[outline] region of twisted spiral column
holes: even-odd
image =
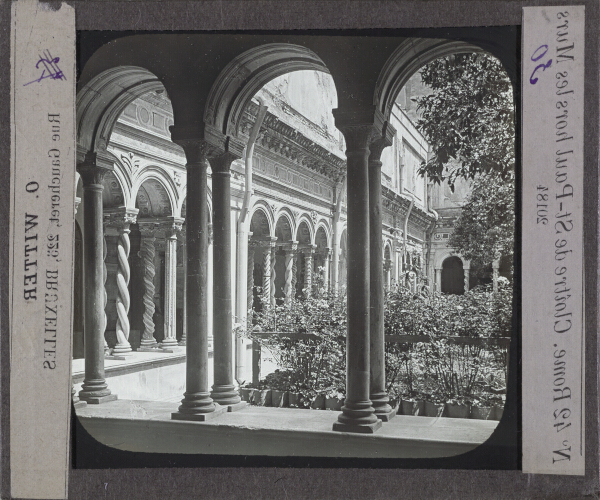
[[[107,300],[106,282],[107,280],[107,268],[106,264],[107,248],[106,238],[103,234],[102,241],[103,245],[102,260],[103,282],[103,300],[102,313],[103,311],[101,329],[104,348],[105,355],[109,354],[109,347],[106,341],[105,332],[106,334],[107,320],[106,310]]]
[[[275,297],[276,289],[275,285],[276,273],[276,262],[277,256],[276,251],[276,247],[272,245],[271,250],[271,263],[270,286],[270,304],[275,307]]]
[[[131,301],[128,287],[131,275],[131,271],[128,259],[131,247],[129,235],[130,231],[130,224],[135,222],[136,218],[137,210],[133,213],[126,210],[124,214],[119,214],[116,223],[119,233],[117,245],[118,266],[117,275],[117,297],[116,301],[117,317],[116,331],[117,343],[113,351],[114,354],[121,354],[129,352],[132,350],[129,342],[130,326],[128,315]]]
[[[464,271],[464,291],[465,293],[469,291],[469,286],[470,272],[470,268],[465,268]]]
[[[292,299],[294,295],[294,279],[295,271],[294,273],[297,248],[297,242],[292,242],[290,246],[286,248],[285,261],[285,273],[284,296],[284,303],[289,304]]]
[[[154,300],[155,290],[155,285],[154,281],[156,272],[155,269],[155,234],[156,228],[155,224],[145,225],[140,224],[140,228],[142,236],[141,245],[141,252],[144,264],[144,293],[143,298],[144,310],[143,317],[144,329],[140,345],[145,348],[150,347],[157,346],[157,342],[154,336],[155,326],[154,322],[155,304]]]
[[[304,279],[304,288],[308,297],[312,294],[312,282],[313,260],[313,256],[314,250],[312,248],[304,252],[304,262],[305,266]]]
[[[291,295],[290,300],[294,298],[296,294],[297,280],[298,269],[297,264],[297,251],[296,253],[295,251],[293,259],[292,257],[291,284]]]
[[[270,245],[263,249],[263,268],[262,287],[263,299],[266,304],[270,304],[271,282],[271,249]]]

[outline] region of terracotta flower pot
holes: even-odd
[[[488,420],[493,419],[493,407],[489,406],[480,407],[476,406],[471,408],[471,418],[473,419]]]
[[[274,388],[271,392],[271,400],[272,398],[271,405],[274,407],[288,407],[288,392],[286,391],[274,390]]]
[[[240,395],[242,400],[246,402],[251,403],[253,398],[253,394],[255,390],[254,388],[241,388],[240,391]]]
[[[443,403],[437,403],[426,401],[424,411],[425,416],[430,417],[440,417],[443,415],[445,406]]]
[[[446,415],[451,418],[468,418],[470,413],[470,408],[468,405],[460,404],[452,404],[446,403]]]
[[[310,406],[313,409],[318,409],[320,410],[325,409],[325,404],[326,400],[325,395],[319,393],[313,401]]]
[[[261,406],[271,406],[271,390],[258,390],[258,389],[254,391],[252,403],[256,405]]]
[[[327,397],[325,401],[325,409],[335,411],[341,411],[342,406],[343,404],[343,399],[339,399],[338,397]]]
[[[402,399],[401,404],[402,414],[405,415],[419,416],[424,414],[425,403],[422,401],[418,401],[408,400]]]

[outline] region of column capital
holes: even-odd
[[[380,159],[382,151],[387,147],[392,145],[394,137],[397,130],[386,121],[383,125],[380,137],[373,137],[370,146],[369,145],[370,150],[369,163],[371,167],[373,163],[381,167],[381,163]]]
[[[104,210],[104,222],[105,226],[114,228],[121,230],[128,228],[130,224],[135,224],[139,210],[134,208],[119,207],[114,209],[108,209]]]
[[[316,245],[310,244],[306,245],[303,245],[298,247],[298,251],[303,254],[306,255],[312,255],[314,254],[316,249]]]
[[[161,230],[164,230],[167,237],[174,235],[181,231],[183,225],[184,219],[179,217],[169,217],[160,223]]]
[[[281,245],[281,248],[287,252],[295,253],[298,249],[298,241],[290,241]]]
[[[169,128],[172,141],[179,145],[183,148],[186,155],[186,159],[189,164],[194,164],[203,163],[207,158],[211,160],[211,169],[215,170],[212,160],[225,155],[233,156],[232,161],[237,158],[241,158],[244,146],[243,142],[236,138],[224,134],[214,127],[203,123],[190,126],[176,126],[174,125]]]
[[[140,220],[138,223],[139,229],[143,238],[154,239],[159,228],[159,223],[151,219],[150,221]]]
[[[347,154],[350,152],[364,150],[368,149],[373,137],[377,137],[381,136],[384,123],[383,114],[374,106],[358,107],[347,107],[334,109],[333,112],[336,127],[343,133],[346,141]]]
[[[81,177],[84,188],[92,187],[98,185],[102,188],[102,182],[106,174],[114,170],[105,165],[98,164],[94,161],[87,161],[77,165],[77,170]]]

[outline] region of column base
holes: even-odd
[[[180,346],[184,346],[184,347],[186,346],[186,342],[185,340],[181,340],[178,344]]]
[[[176,339],[172,339],[170,340],[164,341],[159,344],[160,346],[161,347],[166,348],[177,347],[178,345],[178,343]]]
[[[379,429],[382,425],[382,421],[378,419],[376,422],[369,424],[359,424],[361,425],[343,423],[338,421],[334,422],[332,430],[334,431],[355,433],[372,434]]]
[[[126,354],[132,352],[132,349],[130,345],[125,346],[121,346],[117,345],[112,350],[112,354],[115,355],[119,355]]]
[[[117,400],[118,398],[116,394],[111,394],[104,396],[92,396],[88,397],[80,395],[80,401],[84,401],[88,404],[100,404],[105,403],[111,401]]]
[[[233,404],[231,404],[226,406],[227,410],[227,412],[233,412],[241,410],[247,407],[248,403],[244,401],[240,401],[240,402]]]
[[[397,405],[396,407],[388,411],[382,410],[375,410],[375,415],[377,418],[383,422],[387,422],[391,420],[394,416],[396,416],[398,409]]]
[[[201,421],[199,422],[210,420],[228,411],[227,407],[221,406],[215,403],[215,410],[211,412],[207,413],[189,413],[173,412],[171,415],[171,419],[175,420],[188,421]]]
[[[153,344],[155,345],[147,346],[140,346],[137,350],[136,352],[150,352],[161,353],[165,351],[157,344]]]
[[[105,356],[105,359],[110,360],[123,360],[123,361],[128,359],[128,356],[119,354],[109,354]]]

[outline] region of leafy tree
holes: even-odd
[[[513,177],[505,180],[495,173],[489,173],[477,177],[473,183],[472,189],[460,214],[455,223],[453,232],[448,244],[464,257],[470,261],[473,269],[482,269],[489,265],[493,260],[501,256],[512,261],[514,249],[515,213],[515,189]]]
[[[512,87],[507,74],[498,60],[486,54],[458,54],[435,60],[423,67],[420,73],[422,81],[432,92],[415,99],[419,116],[417,127],[425,136],[432,147],[432,153],[427,161],[422,164],[419,173],[428,175],[430,179],[438,183],[446,180],[452,190],[456,178],[473,179],[482,173],[497,172],[503,180],[509,178],[514,171],[515,152],[514,143],[515,132]]]

